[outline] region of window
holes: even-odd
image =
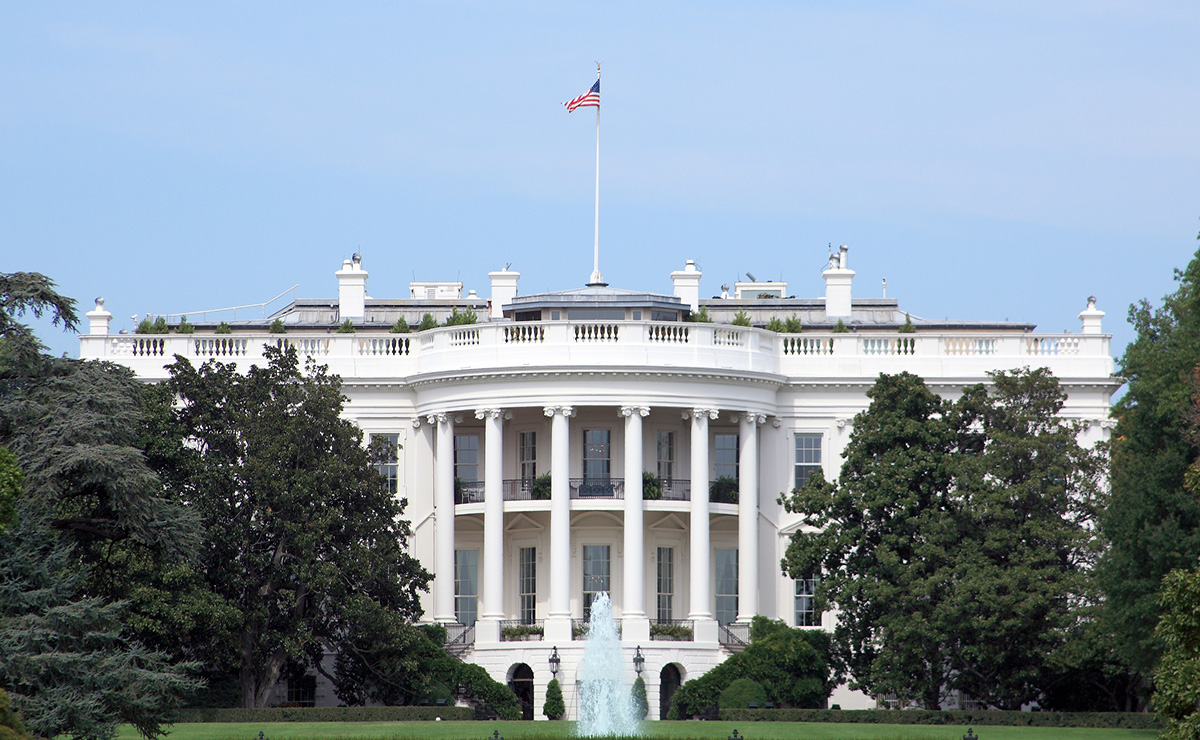
[[[372,439],[386,439],[389,445],[389,454],[385,462],[377,466],[378,471],[388,480],[388,491],[394,494],[398,492],[398,461],[399,435],[394,433],[388,434],[378,434],[372,435]]]
[[[479,481],[479,434],[461,434],[454,437],[454,456],[455,478],[463,482],[472,483]]]
[[[455,614],[458,624],[471,625],[475,623],[477,616],[478,582],[478,550],[456,550],[454,567],[455,589]]]
[[[800,627],[821,627],[821,614],[816,608],[814,596],[818,581],[816,578],[803,578],[795,581],[795,626]]]
[[[727,625],[737,620],[738,600],[738,551],[734,549],[717,549],[715,553],[715,615],[719,624]]]
[[[657,547],[657,620],[661,623],[671,622],[673,615],[673,548],[667,547]]]
[[[315,706],[316,692],[316,676],[297,671],[288,675],[286,701],[294,706],[309,707]]]
[[[520,479],[528,485],[537,477],[536,454],[536,431],[519,432],[518,438],[519,472]]]
[[[822,436],[818,434],[795,434],[795,485],[797,489],[802,488],[806,485],[813,472],[821,468],[821,448]]]
[[[583,473],[585,480],[592,480],[607,481],[610,477],[610,430],[584,430]]]
[[[673,431],[658,431],[657,436],[657,473],[660,479],[664,481],[674,480],[675,474],[675,436]]]
[[[536,547],[521,547],[519,551],[519,609],[520,621],[524,624],[532,624],[536,618]]]
[[[739,436],[735,434],[715,434],[715,452],[714,471],[716,479],[725,478],[739,479]]]
[[[601,593],[608,593],[610,589],[610,547],[606,545],[583,545],[583,619],[590,620],[590,612],[592,604]]]

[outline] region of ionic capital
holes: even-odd
[[[481,420],[488,418],[495,419],[500,418],[505,412],[501,409],[490,408],[492,409],[477,409],[474,413],[476,419]]]
[[[563,405],[565,406],[548,406],[544,407],[544,413],[546,417],[552,417],[559,413],[564,417],[568,418],[575,415],[575,411],[573,407]]]
[[[650,412],[650,408],[646,406],[628,405],[630,406],[622,406],[619,411],[619,415],[622,417],[629,417],[636,413],[640,417],[644,418],[648,416]]]

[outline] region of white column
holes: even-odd
[[[740,431],[739,472],[738,547],[739,579],[738,622],[749,622],[758,612],[758,453],[758,425],[765,422],[765,415],[747,413],[743,417]]]
[[[711,581],[709,498],[709,419],[717,419],[717,410],[696,408],[685,415],[691,417],[690,514],[690,583],[689,620],[711,620],[713,616],[711,604]]]
[[[544,639],[558,641],[571,639],[570,618],[570,565],[571,561],[570,532],[570,493],[569,418],[575,411],[569,406],[549,406],[544,409],[545,415],[552,418],[551,439],[551,510],[550,533],[550,589]]]
[[[625,418],[624,475],[624,591],[622,601],[623,640],[649,639],[649,625],[645,613],[643,499],[643,418],[649,415],[650,408],[643,406],[623,406],[619,414]],[[640,626],[637,622],[645,622],[644,638]]]
[[[452,623],[456,621],[454,603],[455,505],[454,498],[454,460],[453,456],[454,424],[452,417],[444,412],[428,416],[429,424],[436,424],[434,495],[436,515],[435,524],[435,543],[434,620],[443,623]]]
[[[483,598],[480,613],[481,620],[499,620],[504,618],[503,602],[504,586],[504,549],[503,545],[504,517],[504,508],[502,478],[502,454],[503,412],[498,409],[482,409],[476,411],[476,418],[485,420],[484,495],[484,552],[482,594]]]

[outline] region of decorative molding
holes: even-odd
[[[766,414],[761,414],[753,412],[746,412],[742,417],[743,422],[749,425],[761,425],[765,423],[767,417]],[[737,421],[737,416],[735,415],[733,420]]]
[[[853,419],[852,417],[844,417],[836,419],[836,424],[839,430],[844,429],[848,425],[852,423]]]
[[[622,417],[630,417],[636,412],[640,417],[644,418],[648,416],[650,412],[650,407],[637,405],[626,405],[619,408],[618,415]]]
[[[565,417],[569,418],[575,415],[575,410],[572,406],[545,406],[543,409],[545,417],[552,417],[558,414],[560,414]]]
[[[474,413],[476,419],[481,420],[487,418],[496,419],[501,417],[504,412],[501,409],[491,408],[476,409]]]
[[[783,421],[778,417],[772,417],[772,427],[777,429],[781,427]]]

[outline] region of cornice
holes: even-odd
[[[595,368],[585,368],[561,366],[550,366],[535,368],[501,368],[468,372],[456,371],[446,371],[409,377],[405,383],[413,389],[450,383],[467,383],[475,381],[493,382],[499,380],[531,381],[543,379],[648,378],[674,380],[689,380],[712,381],[724,383],[749,383],[778,389],[786,384],[786,377],[777,374],[713,369],[679,368],[648,368],[644,366],[634,366]]]

